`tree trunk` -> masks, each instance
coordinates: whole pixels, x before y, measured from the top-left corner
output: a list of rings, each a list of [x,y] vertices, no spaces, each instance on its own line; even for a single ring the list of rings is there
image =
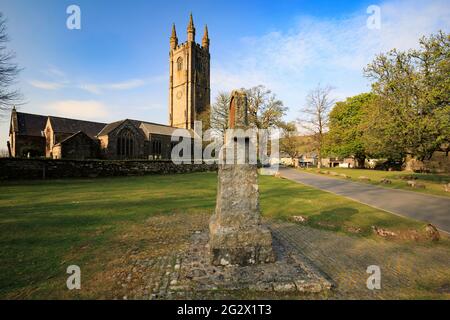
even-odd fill
[[[367,158],[363,157],[358,157],[357,159],[356,157],[357,167],[357,168],[362,169],[366,168],[365,167],[365,159]]]
[[[317,168],[320,169],[321,169],[322,165],[322,158],[320,150],[318,154],[318,159]]]

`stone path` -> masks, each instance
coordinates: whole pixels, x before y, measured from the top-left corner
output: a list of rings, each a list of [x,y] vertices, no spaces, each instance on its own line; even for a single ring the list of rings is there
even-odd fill
[[[248,289],[248,284],[236,290],[222,290],[213,282],[222,283],[221,276],[238,279],[235,273],[218,273],[216,277],[210,277],[197,253],[203,250],[204,244],[202,237],[208,229],[209,214],[177,214],[170,216],[151,217],[142,231],[144,235],[151,232],[152,246],[150,253],[146,251],[147,245],[142,249],[135,248],[122,258],[121,266],[126,262],[125,271],[118,273],[115,277],[118,288],[116,299],[276,299],[284,298],[299,299],[389,299],[416,298],[439,298],[450,299],[450,252],[447,237],[437,243],[387,240],[382,239],[376,240],[344,235],[334,232],[316,229],[299,224],[271,220],[267,222],[276,239],[288,245],[289,249],[301,256],[305,264],[312,265],[334,284],[333,289],[319,295],[304,294],[300,292],[281,292],[277,290],[262,292]],[[368,290],[365,284],[369,275],[365,272],[369,265],[378,265],[381,269],[381,290]],[[167,237],[166,230],[177,229],[178,236]],[[197,279],[200,286],[193,286],[191,282],[185,280],[189,277]],[[161,239],[161,243],[157,243],[154,239]],[[164,251],[168,246],[174,249]]]
[[[379,241],[368,239],[347,236],[333,232],[315,229],[297,224],[281,222],[271,222],[270,227],[276,236],[288,242],[314,264],[318,268],[332,279],[336,286],[332,299],[398,299],[415,297],[426,298],[450,298],[450,251],[444,243],[429,245],[412,242]],[[381,270],[381,290],[367,290],[366,282],[369,275],[366,271],[369,265],[378,265]],[[433,286],[434,295],[430,295],[430,286]]]
[[[331,192],[389,212],[409,217],[420,221],[432,223],[440,229],[450,233],[450,199],[430,195],[420,194],[419,193],[379,187],[368,184],[354,182],[346,180],[326,177],[300,171],[288,168],[280,168],[281,176],[294,181],[323,190]]]

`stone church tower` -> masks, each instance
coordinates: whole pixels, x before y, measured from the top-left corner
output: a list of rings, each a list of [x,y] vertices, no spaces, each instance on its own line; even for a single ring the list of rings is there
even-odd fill
[[[191,13],[187,31],[187,42],[179,44],[174,24],[172,28],[172,34],[170,40],[170,76],[169,99],[169,122],[170,126],[181,128],[190,129],[194,129],[194,122],[202,112],[210,108],[210,66],[209,39],[207,25],[205,28],[201,46],[195,42],[195,29],[192,15]]]

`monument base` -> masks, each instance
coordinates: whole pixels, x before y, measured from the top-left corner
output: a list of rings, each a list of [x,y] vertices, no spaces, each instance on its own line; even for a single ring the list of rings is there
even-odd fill
[[[213,216],[210,225],[210,249],[211,263],[214,265],[249,265],[263,263],[269,263],[275,261],[275,256],[272,247],[272,236],[269,229],[261,225],[255,226],[250,229],[230,229],[219,226],[215,221],[215,216]]]
[[[257,166],[248,164],[232,165],[219,165],[218,180],[218,188],[216,210],[210,221],[210,248],[211,264],[216,265],[248,265],[273,262],[275,259],[272,246],[272,236],[270,230],[261,224],[261,217],[259,209],[259,191],[257,179]]]
[[[328,297],[333,286],[333,282],[297,250],[289,245],[286,241],[278,237],[274,230],[273,234],[271,250],[275,258],[275,262],[244,265],[232,264],[224,266],[211,264],[211,253],[215,250],[210,248],[211,242],[210,233],[205,230],[201,232],[196,231],[192,235],[190,244],[179,259],[180,265],[176,275],[177,282],[170,285],[169,290],[178,295],[192,299],[236,299],[236,297],[250,297],[258,299],[278,298],[282,296],[288,298],[306,297],[305,294],[314,294],[315,299]],[[216,248],[218,253],[230,254],[230,257],[240,256],[245,250],[236,253],[233,248]]]

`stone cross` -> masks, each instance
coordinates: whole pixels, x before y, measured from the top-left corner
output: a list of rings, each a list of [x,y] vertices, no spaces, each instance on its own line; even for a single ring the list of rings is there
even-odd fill
[[[273,262],[275,258],[272,247],[272,236],[270,230],[261,224],[261,219],[259,205],[259,195],[257,165],[248,163],[238,164],[230,164],[220,163],[218,173],[218,184],[215,214],[211,217],[210,226],[210,237],[209,244],[211,261],[213,265],[246,265]],[[229,123],[228,127],[233,129],[240,128],[244,129],[248,128],[248,112],[247,97],[245,91],[233,91],[230,104]],[[233,147],[226,150],[234,150]]]

